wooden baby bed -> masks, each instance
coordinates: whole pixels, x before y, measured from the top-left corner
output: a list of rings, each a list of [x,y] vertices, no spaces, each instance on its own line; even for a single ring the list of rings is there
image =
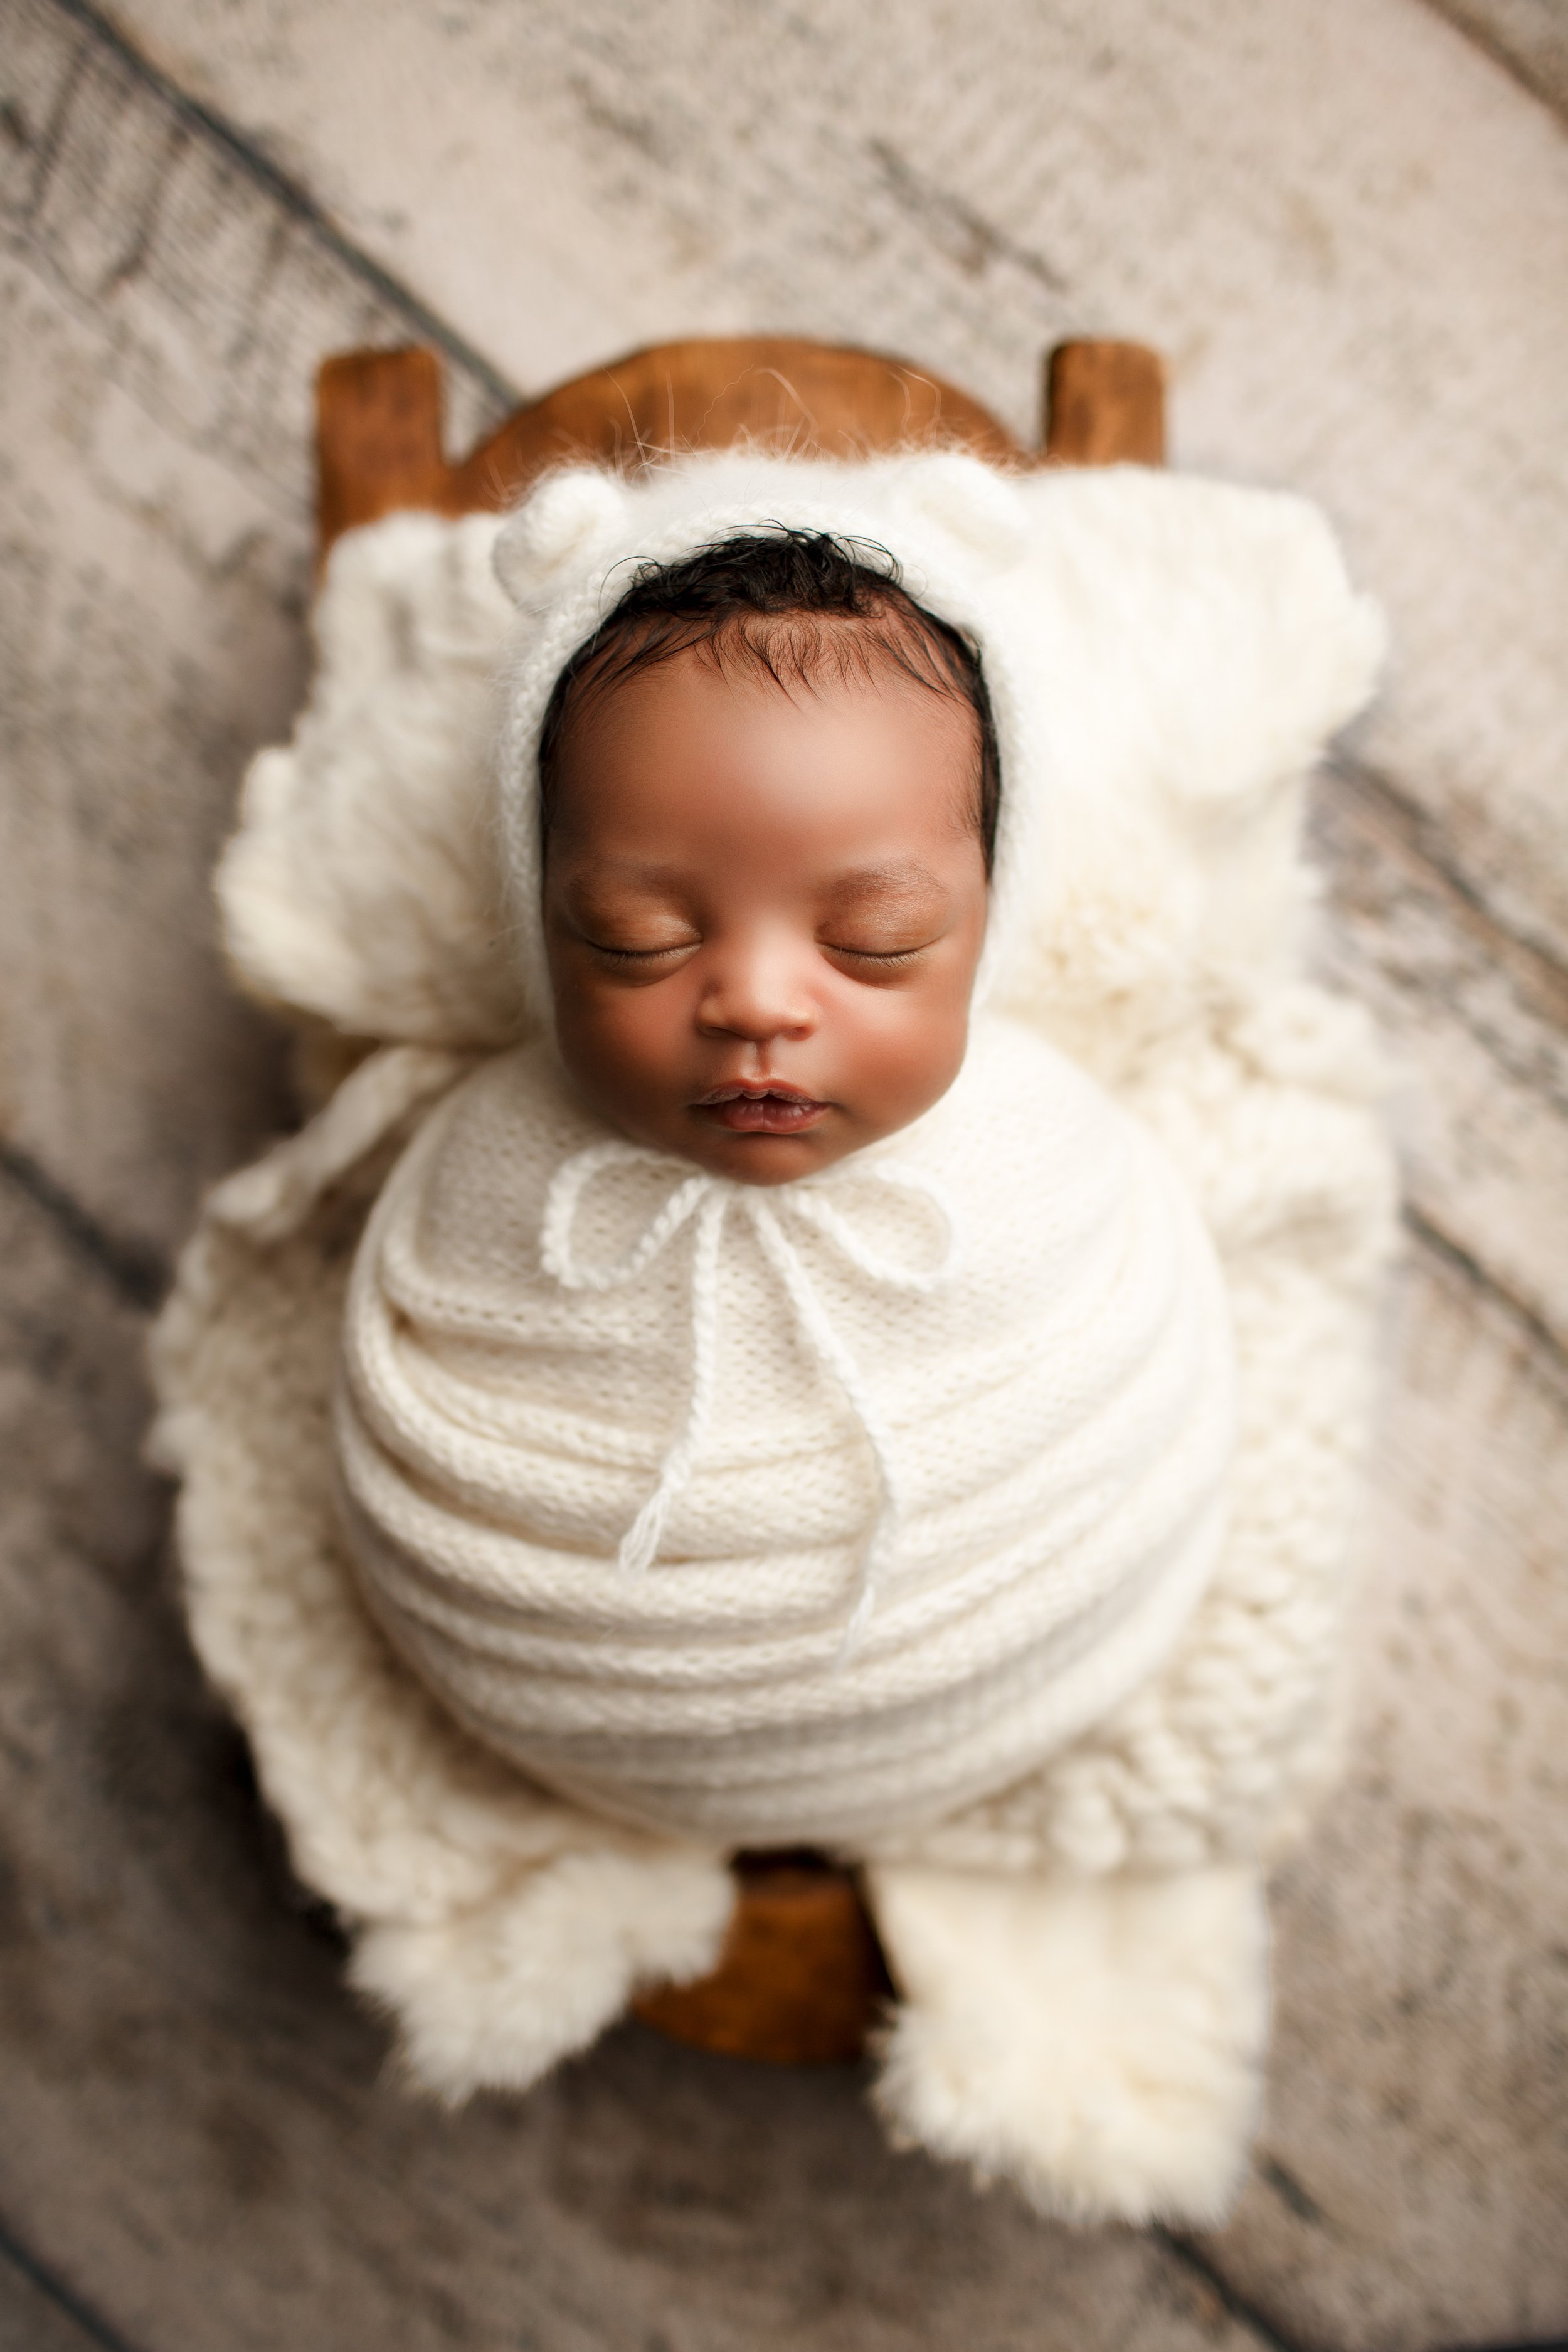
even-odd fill
[[[917,442],[953,441],[1008,464],[1163,462],[1163,374],[1156,354],[1131,342],[1079,340],[1059,344],[1047,356],[1043,446],[1030,452],[969,395],[886,355],[791,338],[678,341],[643,351],[572,381],[518,411],[466,457],[449,463],[443,453],[439,362],[429,350],[358,351],[328,359],[318,380],[319,525],[322,554],[341,532],[405,508],[455,514],[509,506],[543,468],[575,455],[633,468],[673,449],[724,446],[749,436],[785,449],[847,457]],[[710,1976],[690,1985],[652,1989],[634,2003],[640,2019],[679,2040],[726,2053],[797,2064],[856,2060],[890,1982],[853,1873],[811,1852],[738,1855],[737,1900],[721,1960]]]

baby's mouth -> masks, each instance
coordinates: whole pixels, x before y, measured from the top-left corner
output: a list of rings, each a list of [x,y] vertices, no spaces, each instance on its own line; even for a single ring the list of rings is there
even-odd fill
[[[831,1107],[788,1085],[775,1083],[750,1085],[736,1083],[714,1088],[691,1107],[718,1125],[736,1133],[783,1135],[801,1133],[816,1126]]]

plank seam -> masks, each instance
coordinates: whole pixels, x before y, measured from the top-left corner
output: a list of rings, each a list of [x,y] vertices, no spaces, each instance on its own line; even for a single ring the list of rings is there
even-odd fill
[[[79,25],[77,44],[37,147],[31,197],[23,209],[23,216],[30,218],[54,170],[66,124],[86,72],[89,44],[85,28]]]
[[[1487,1297],[1517,1328],[1520,1337],[1548,1360],[1557,1377],[1568,1384],[1568,1348],[1550,1324],[1509,1288],[1463,1245],[1454,1240],[1412,1202],[1403,1203],[1402,1220],[1413,1241],[1440,1261],[1448,1270]]]
[[[1469,15],[1447,4],[1447,0],[1426,0],[1426,5],[1465,41],[1505,74],[1516,85],[1562,123],[1568,122],[1568,116],[1559,97],[1538,78],[1532,67]]]
[[[1338,754],[1325,762],[1325,775],[1370,804],[1399,836],[1403,846],[1459,899],[1479,925],[1508,952],[1531,964],[1546,985],[1557,991],[1568,990],[1568,967],[1551,948],[1500,916],[1481,887],[1445,854],[1445,835],[1441,823],[1417,803],[1381,768]]]
[[[999,228],[973,205],[919,171],[889,142],[871,137],[867,148],[882,173],[886,187],[909,217],[929,229],[936,221],[950,229],[957,229],[978,256],[1012,264],[1058,297],[1068,291],[1068,279],[1053,264]]]
[[[396,279],[340,228],[308,193],[221,114],[184,90],[137,47],[114,22],[86,0],[49,0],[56,12],[75,23],[89,40],[97,40],[138,81],[171,110],[183,127],[214,142],[292,218],[392,308],[404,315],[414,333],[437,346],[453,363],[468,373],[487,394],[508,413],[521,404],[524,394],[453,327]]]
[[[216,143],[282,207],[389,305],[405,315],[412,328],[439,345],[454,363],[470,372],[491,398],[510,411],[525,396],[461,335],[352,240],[305,190],[213,108],[185,93],[89,0],[48,0],[52,7],[105,47],[184,123]],[[1365,762],[1341,757],[1329,761],[1327,772],[1375,803],[1398,828],[1405,842],[1500,939],[1541,965],[1558,986],[1568,986],[1568,967],[1546,946],[1500,918],[1481,889],[1436,848],[1442,828],[1386,772]],[[894,193],[922,207],[937,206],[994,252],[1058,289],[1062,282],[1048,262],[1011,239],[962,201],[921,176],[887,142],[868,142]],[[44,141],[42,178],[86,59],[78,52]],[[1439,12],[1441,0],[1426,0]]]
[[[76,1254],[104,1276],[128,1304],[145,1314],[157,1307],[169,1285],[169,1270],[154,1250],[136,1241],[116,1237],[82,1204],[24,1150],[11,1144],[0,1145],[0,1174],[50,1222]]]
[[[32,2285],[72,2320],[104,2352],[137,2352],[132,2342],[115,2330],[53,2272],[26,2250],[5,2223],[0,2221],[0,2255]]]
[[[1266,2352],[1307,2352],[1304,2345],[1282,2334],[1268,2315],[1233,2286],[1215,2259],[1192,2241],[1157,2224],[1149,2231],[1149,2236],[1184,2267],[1207,2285],[1231,2317],[1248,2329]]]
[[[454,363],[470,372],[490,398],[510,412],[525,396],[461,335],[350,238],[305,190],[214,109],[186,93],[137,48],[123,32],[89,0],[48,0],[54,9],[105,47],[184,122],[218,145],[285,210],[421,334],[437,343]],[[1329,773],[1373,802],[1397,827],[1406,845],[1463,900],[1477,918],[1516,951],[1537,961],[1559,987],[1568,986],[1568,968],[1546,946],[1501,919],[1480,888],[1439,850],[1440,825],[1383,771],[1353,759],[1336,758],[1328,763]],[[1058,290],[1062,281],[1050,264],[1005,235],[963,202],[916,173],[895,149],[877,141],[868,142],[894,194],[919,206],[939,208],[991,250]],[[45,140],[46,166],[86,61],[78,52]]]

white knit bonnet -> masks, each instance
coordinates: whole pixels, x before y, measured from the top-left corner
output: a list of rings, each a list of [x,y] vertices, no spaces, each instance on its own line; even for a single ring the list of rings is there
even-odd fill
[[[1038,854],[1037,827],[1046,807],[1048,748],[1038,698],[1026,692],[1026,625],[1008,587],[1028,541],[1027,512],[1007,479],[973,457],[947,451],[848,464],[726,454],[690,457],[631,479],[600,467],[576,467],[550,475],[507,522],[495,546],[496,573],[519,607],[524,627],[510,680],[500,765],[500,804],[509,881],[530,1008],[547,1022],[550,1002],[540,909],[539,746],[545,712],[561,670],[617,604],[645,565],[667,566],[712,544],[775,529],[829,533],[874,571],[895,566],[902,587],[919,604],[967,636],[979,653],[991,699],[1004,783],[994,856],[993,913],[976,993],[989,988],[1018,894],[1013,881]]]
[[[1166,831],[1173,819],[1206,828],[1226,803],[1246,816],[1363,698],[1384,636],[1375,611],[1351,593],[1322,518],[1297,500],[1118,470],[1143,491],[1125,578],[1133,647],[1102,639],[1089,730],[1084,726],[1084,651],[1063,607],[1063,568],[1051,545],[1051,475],[1007,475],[955,448],[849,461],[698,453],[631,479],[596,466],[575,466],[548,476],[500,529],[493,562],[521,616],[506,691],[498,777],[503,856],[529,1013],[550,1026],[538,837],[538,739],[559,673],[623,598],[643,564],[668,564],[733,537],[774,529],[828,532],[877,570],[890,557],[906,593],[975,646],[990,697],[1003,781],[987,933],[974,1003],[1039,992],[1041,930],[1099,833],[1086,804],[1119,753],[1141,791],[1118,775],[1119,833],[1107,846],[1151,898],[1169,883]],[[1197,517],[1182,493],[1194,488],[1250,526],[1250,559],[1226,583],[1232,612],[1215,608],[1211,531],[1191,534],[1198,633],[1158,606],[1180,580],[1180,538]],[[1240,703],[1239,728],[1218,712],[1203,732],[1169,725],[1161,674],[1195,651],[1204,656],[1187,688]],[[1294,635],[1295,680],[1281,695],[1281,662],[1269,663],[1275,710],[1261,730],[1249,707],[1259,638]],[[1335,626],[1325,642],[1305,623],[1326,587]],[[1114,557],[1119,510],[1113,474],[1103,527]],[[1150,597],[1150,498],[1157,525],[1157,597]],[[1141,807],[1151,807],[1145,843],[1128,837]],[[1144,922],[1159,935],[1163,911],[1150,902]],[[1186,907],[1179,929],[1189,941],[1197,911]]]
[[[292,744],[259,755],[217,880],[230,957],[251,987],[359,1037],[490,1049],[550,1023],[539,896],[537,740],[554,682],[647,563],[667,564],[712,542],[781,524],[886,549],[911,597],[976,646],[995,719],[1002,786],[992,908],[978,992],[1068,1042],[1113,998],[1125,1032],[1293,969],[1300,782],[1327,738],[1365,702],[1384,645],[1381,615],[1352,586],[1324,517],[1297,497],[1131,467],[1001,472],[965,454],[944,450],[837,463],[740,453],[693,455],[631,478],[579,466],[549,475],[510,517],[395,514],[337,542],[316,616],[320,668]]]

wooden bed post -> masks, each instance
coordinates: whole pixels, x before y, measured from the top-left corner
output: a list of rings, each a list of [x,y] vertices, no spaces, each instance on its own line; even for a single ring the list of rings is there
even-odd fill
[[[317,385],[318,521],[321,553],[345,530],[405,508],[447,510],[447,468],[442,450],[442,388],[437,357],[426,348],[384,351],[362,351],[331,356],[320,368]]]
[[[406,508],[453,514],[506,507],[543,467],[574,455],[631,467],[670,447],[724,446],[749,434],[769,446],[845,456],[921,441],[957,441],[1000,463],[1163,463],[1164,449],[1163,378],[1159,356],[1139,344],[1081,339],[1057,345],[1047,360],[1047,419],[1042,449],[1031,453],[965,393],[895,358],[784,337],[676,343],[641,352],[562,386],[517,412],[465,458],[448,464],[442,450],[442,399],[438,359],[430,350],[363,351],[331,356],[320,368],[316,400],[321,552],[342,531]]]
[[[1140,344],[1106,340],[1074,340],[1055,346],[1046,362],[1044,446],[1047,461],[1079,465],[1102,465],[1121,461],[1160,467],[1165,460],[1165,404],[1163,367],[1158,353]]]

